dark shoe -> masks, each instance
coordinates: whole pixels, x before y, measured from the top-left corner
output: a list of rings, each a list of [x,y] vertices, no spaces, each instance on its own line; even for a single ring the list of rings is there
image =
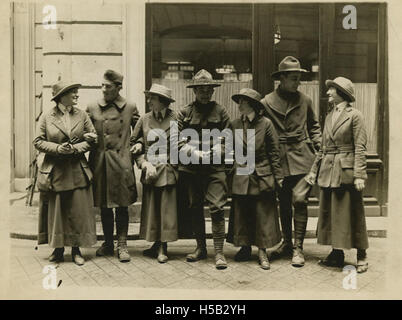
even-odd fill
[[[113,256],[114,254],[114,244],[110,245],[105,242],[104,242],[101,247],[96,250],[96,256]]]
[[[284,257],[290,258],[293,254],[293,246],[291,242],[287,241],[283,241],[279,247],[279,248],[272,252],[270,258],[272,259],[276,259]]]
[[[128,262],[132,259],[131,258],[126,245],[122,244],[120,244],[117,248],[117,252],[118,258],[120,262]]]
[[[157,259],[159,263],[166,263],[168,261],[167,250],[167,243],[161,243],[163,244],[159,246]]]
[[[215,263],[216,269],[222,270],[220,269],[226,269],[227,267],[227,263],[225,258],[223,254],[224,253],[217,253],[215,256]]]
[[[267,270],[271,269],[270,268],[270,264],[267,256],[266,251],[265,249],[259,249],[258,255],[259,257],[259,263],[262,269]]]
[[[157,258],[158,254],[158,250],[160,246],[161,242],[160,241],[156,241],[150,248],[143,250],[143,255],[149,257],[153,258]]]
[[[292,266],[297,267],[303,267],[305,263],[304,255],[303,252],[302,248],[298,247],[296,247],[293,249]]]
[[[55,248],[51,255],[50,254],[49,259],[48,257],[49,262],[54,262],[58,263],[60,262],[64,262],[64,247],[62,248]]]
[[[251,246],[242,246],[240,250],[235,254],[234,259],[234,260],[238,262],[249,261],[251,258]]]
[[[206,248],[200,247],[197,246],[197,247],[193,253],[188,254],[186,258],[187,262],[195,262],[200,260],[208,258],[207,257],[207,252]]]
[[[363,273],[367,271],[368,269],[368,263],[366,259],[362,259],[364,260],[357,260],[357,264],[356,269],[357,273]]]
[[[342,250],[332,250],[330,254],[323,260],[322,259],[319,263],[326,266],[331,267],[335,267],[342,268],[344,265],[344,254]]]
[[[78,247],[76,247],[72,249],[72,261],[79,266],[80,266],[84,265],[85,261]]]

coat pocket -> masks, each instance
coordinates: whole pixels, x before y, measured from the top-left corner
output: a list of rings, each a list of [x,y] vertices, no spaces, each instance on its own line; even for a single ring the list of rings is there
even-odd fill
[[[39,166],[37,181],[37,186],[39,191],[48,192],[46,191],[51,191],[53,190],[52,179],[52,173],[53,167],[54,165],[50,163],[44,161],[40,167]]]
[[[350,158],[341,158],[340,160],[341,172],[340,183],[343,184],[353,184],[354,180],[353,171],[354,173],[354,159]]]
[[[255,170],[256,174],[258,177],[258,181],[260,192],[265,191],[272,191],[274,188],[274,179],[270,166],[264,166],[260,167],[256,167]]]

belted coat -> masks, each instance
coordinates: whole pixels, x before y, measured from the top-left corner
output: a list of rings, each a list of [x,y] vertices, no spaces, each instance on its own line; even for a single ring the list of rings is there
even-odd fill
[[[275,181],[283,180],[283,175],[280,160],[280,156],[278,138],[271,120],[257,114],[246,129],[255,130],[255,169],[248,175],[237,173],[237,170],[246,165],[240,165],[235,161],[234,166],[232,188],[232,194],[243,195],[257,195],[264,191],[269,192],[275,190]],[[236,138],[242,142],[243,150],[244,155],[247,149],[247,141],[244,141],[243,137],[244,124],[246,120],[242,117],[232,121],[232,129],[235,137],[240,134],[243,136]]]
[[[59,108],[56,106],[47,113],[43,115],[39,123],[36,136],[33,143],[36,149],[44,154],[43,161],[39,164],[38,187],[41,191],[52,191],[56,192],[67,191],[88,186],[92,179],[92,174],[86,159],[84,153],[90,150],[91,145],[83,139],[83,135],[90,132],[95,133],[95,130],[87,114],[83,111],[73,106],[70,117],[71,127],[70,132],[68,132],[62,119],[63,115]],[[67,155],[58,154],[57,147],[65,142],[69,142],[74,145],[75,153]]]
[[[103,99],[88,105],[87,111],[93,123],[98,135],[98,141],[97,148],[90,153],[89,159],[89,163],[94,175],[93,188],[95,206],[112,208],[115,207],[125,207],[135,202],[137,198],[136,184],[132,159],[130,151],[130,140],[131,132],[139,118],[139,114],[135,103],[128,102],[123,97],[119,96],[112,102],[108,103]]]
[[[322,140],[322,146],[311,169],[312,172],[319,175],[317,181],[319,186],[325,188],[336,188],[344,184],[353,184],[355,178],[367,179],[366,166],[366,150],[367,136],[363,116],[359,110],[347,105],[343,110],[333,125],[332,118],[334,114],[333,109],[326,118]]]
[[[280,96],[279,88],[264,97],[261,101],[265,108],[264,115],[271,120],[279,137],[282,169],[285,176],[307,174],[310,170],[315,158],[315,154],[319,149],[321,138],[321,129],[317,118],[312,107],[312,99],[298,91],[296,99],[289,101]]]

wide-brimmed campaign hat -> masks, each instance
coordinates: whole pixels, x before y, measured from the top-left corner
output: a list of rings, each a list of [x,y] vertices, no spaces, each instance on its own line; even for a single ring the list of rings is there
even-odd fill
[[[299,60],[292,56],[287,56],[280,62],[278,67],[278,71],[273,72],[271,75],[272,78],[276,79],[278,78],[280,74],[287,72],[300,72],[304,73],[309,71],[306,70],[301,68],[301,66]]]
[[[239,98],[244,98],[248,100],[251,100],[252,104],[260,110],[264,108],[263,104],[260,101],[262,98],[260,94],[257,91],[250,88],[242,88],[239,93],[232,95],[231,99],[237,103],[239,103]]]
[[[77,83],[69,83],[61,81],[60,81],[52,85],[52,96],[51,101],[55,100],[56,98],[61,96],[64,93],[69,90],[73,88],[77,88],[81,87],[81,84]]]
[[[157,95],[163,97],[167,99],[171,102],[175,102],[175,101],[172,97],[172,90],[162,85],[156,84],[152,84],[151,88],[149,90],[145,90],[144,93],[147,95],[152,94]]]
[[[192,80],[194,82],[193,83],[189,85],[187,85],[187,88],[193,88],[199,86],[206,86],[219,87],[220,85],[213,80],[212,76],[209,72],[204,69],[200,69],[194,76]]]
[[[338,89],[344,93],[350,98],[351,102],[355,102],[354,89],[354,85],[351,80],[348,79],[344,77],[338,77],[333,80],[326,80],[325,84],[328,88],[330,87],[334,87]]]

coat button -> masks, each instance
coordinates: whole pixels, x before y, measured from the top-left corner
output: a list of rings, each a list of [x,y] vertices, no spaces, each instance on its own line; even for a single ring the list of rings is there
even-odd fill
[[[123,123],[123,119],[120,119],[120,123]]]
[[[122,136],[121,132],[118,136],[119,136],[120,139]]]

